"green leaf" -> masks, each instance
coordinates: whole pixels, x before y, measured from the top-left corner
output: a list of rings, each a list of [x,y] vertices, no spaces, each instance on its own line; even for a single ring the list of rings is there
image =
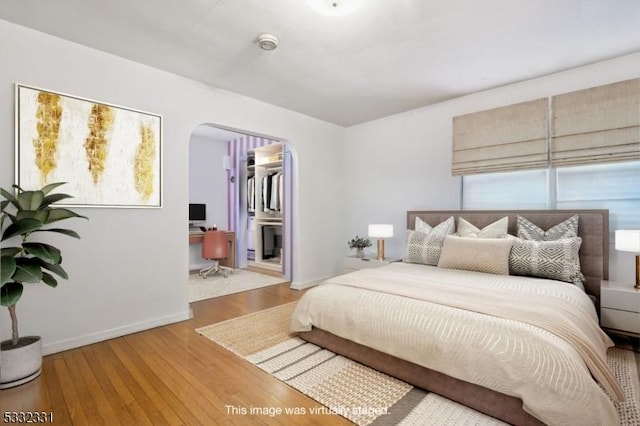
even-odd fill
[[[8,200],[4,200],[0,202],[0,211],[4,211],[9,204],[10,204]]]
[[[43,271],[43,276],[42,281],[47,285],[53,288],[57,287],[57,280],[51,274],[44,272]]]
[[[41,208],[45,195],[42,191],[24,191],[17,196],[20,209],[25,210],[37,210]]]
[[[52,194],[45,197],[42,204],[44,206],[49,206],[49,205],[60,201],[65,199],[72,198],[73,198],[73,196],[66,194],[59,193],[57,194]]]
[[[2,188],[0,188],[0,195],[12,204],[17,208],[19,208],[19,204],[17,199],[14,195]]]
[[[3,285],[11,280],[16,268],[16,263],[13,257],[3,255],[0,258],[0,285]]]
[[[66,184],[66,182],[58,182],[56,183],[52,183],[47,185],[40,190],[46,195],[49,194],[52,190],[62,185]]]
[[[20,210],[16,212],[16,218],[21,219],[30,218],[38,220],[43,223],[46,223],[49,215],[49,211],[45,209],[46,210]]]
[[[47,263],[58,264],[61,262],[61,257],[60,250],[53,246],[43,243],[31,242],[33,243],[23,243],[22,247],[24,248],[25,252],[42,260]]]
[[[22,258],[16,258],[16,269],[13,275],[13,280],[19,283],[37,283],[42,281],[42,272],[41,267],[38,263],[36,259],[28,258],[20,257]]]
[[[36,219],[27,218],[23,219],[17,220],[6,228],[2,236],[2,241],[14,236],[19,235],[23,235],[36,230],[40,228],[44,224]]]
[[[5,256],[14,257],[19,253],[21,252],[21,248],[17,247],[5,247],[1,249],[0,250],[0,256]]]
[[[37,259],[34,259],[37,265],[54,273],[64,279],[68,279],[68,275],[64,269],[62,268],[60,264],[54,264],[48,263],[36,258]]]
[[[67,229],[55,228],[51,228],[47,229],[41,229],[33,232],[53,232],[63,234],[72,237],[80,239],[80,237],[78,233],[72,230]]]
[[[0,304],[7,307],[15,305],[21,297],[23,290],[23,285],[19,283],[15,282],[10,282],[3,285],[0,289]]]
[[[87,219],[89,218],[78,214],[68,209],[62,208],[51,208],[48,220],[44,223],[51,223],[57,221],[75,217]]]

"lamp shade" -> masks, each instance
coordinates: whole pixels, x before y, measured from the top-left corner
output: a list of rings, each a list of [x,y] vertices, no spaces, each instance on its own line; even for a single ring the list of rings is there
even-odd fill
[[[388,238],[393,237],[393,225],[387,224],[370,224],[368,227],[368,236],[375,238]]]
[[[640,230],[615,230],[615,249],[619,251],[633,252],[640,253]]]

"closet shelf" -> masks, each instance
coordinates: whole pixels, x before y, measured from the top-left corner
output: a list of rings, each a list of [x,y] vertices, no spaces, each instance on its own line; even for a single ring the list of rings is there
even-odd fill
[[[282,266],[280,259],[283,249],[282,245],[283,219],[281,210],[283,203],[284,189],[282,153],[283,147],[281,143],[277,143],[257,148],[249,153],[255,161],[254,165],[247,164],[247,175],[253,175],[247,185],[248,210],[255,210],[250,231],[252,234],[255,247],[252,261],[257,266],[282,271]]]
[[[280,169],[282,168],[282,161],[276,161],[274,162],[267,162],[259,164],[256,164],[257,167],[267,168]]]
[[[273,216],[267,216],[257,215],[255,220],[259,223],[272,223],[281,224],[282,222],[282,217],[280,216],[277,217]],[[260,212],[263,213],[265,212]]]

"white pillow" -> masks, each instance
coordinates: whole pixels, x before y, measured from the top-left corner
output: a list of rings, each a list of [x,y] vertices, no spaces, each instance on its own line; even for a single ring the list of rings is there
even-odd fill
[[[508,232],[508,216],[495,221],[481,229],[478,228],[463,218],[458,218],[458,225],[456,233],[458,236],[465,237],[490,238],[504,238]]]
[[[488,238],[468,237],[446,236],[444,242],[440,258],[437,266],[442,268],[455,269],[474,271],[500,275],[509,275],[509,257],[514,240],[507,238]]]
[[[431,233],[433,227],[419,218],[420,217],[416,217],[415,222],[414,230],[418,232],[426,233],[427,234]],[[442,225],[442,223],[438,225],[438,226]],[[444,223],[447,221],[443,222]]]

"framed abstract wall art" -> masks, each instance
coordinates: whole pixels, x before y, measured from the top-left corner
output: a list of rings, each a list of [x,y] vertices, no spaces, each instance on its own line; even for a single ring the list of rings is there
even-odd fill
[[[26,190],[36,189],[53,182],[68,182],[64,191],[75,197],[58,204],[81,207],[143,207],[158,208],[162,206],[162,116],[69,95],[16,84],[16,183]]]

